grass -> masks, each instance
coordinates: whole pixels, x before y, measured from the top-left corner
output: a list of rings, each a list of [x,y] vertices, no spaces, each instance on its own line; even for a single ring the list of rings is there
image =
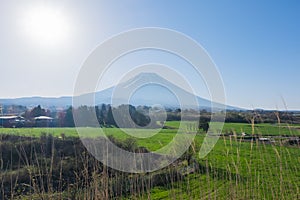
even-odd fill
[[[255,123],[253,127],[252,124],[244,123],[224,123],[224,126],[222,132],[224,133],[228,133],[233,132],[237,134],[245,133],[250,134],[255,133],[253,134],[266,135],[274,135],[272,136],[280,135],[284,135],[291,136],[300,135],[300,124],[295,124],[291,125],[287,124],[272,124],[266,123],[256,124]],[[166,121],[166,126],[175,127],[173,128],[179,127],[180,122],[178,121],[168,121],[167,123]]]
[[[151,137],[147,138],[138,138],[137,141],[139,146],[143,146],[147,148],[152,151],[157,150],[169,143],[173,139],[177,132],[180,122],[176,121],[169,121],[164,125],[175,129],[161,129],[158,133]],[[78,134],[76,128],[0,128],[0,134],[9,134],[38,137],[42,134],[50,134],[55,137],[59,137],[63,134],[67,137],[78,137]],[[294,128],[300,125],[295,125],[291,126],[284,124],[255,124],[254,129],[254,134],[265,135],[272,135],[277,136],[282,135],[293,136],[300,135],[300,130]],[[98,128],[85,127],[87,128],[78,128],[82,131],[81,136],[88,137],[95,137],[100,136],[104,134],[108,135],[112,135],[117,138],[123,140],[131,136],[124,133],[121,129],[117,128],[103,128],[103,133]],[[243,132],[250,134],[252,133],[252,125],[244,123],[224,123],[223,133],[228,133],[233,132],[239,134]],[[138,130],[139,135],[142,135],[141,132],[148,133],[146,132],[157,131],[155,130]],[[136,130],[132,129],[125,129],[125,131],[128,131],[134,134]],[[202,137],[197,136],[198,140]]]
[[[23,136],[28,136],[39,137],[43,134],[50,134],[55,137],[61,137],[62,134],[65,134],[66,137],[78,137],[78,134],[75,128],[0,128],[0,134],[9,134]],[[149,138],[141,138],[137,140],[139,145],[146,147],[150,150],[157,150],[171,141],[177,132],[177,130],[173,130],[163,129],[157,134],[148,139]],[[103,130],[107,136],[111,135],[121,140],[131,137],[118,128],[104,128]],[[81,128],[83,132],[83,136],[85,132],[87,137],[96,137],[102,135],[98,128]]]
[[[234,133],[240,134],[244,132],[248,134],[253,134],[251,133],[262,135],[281,135],[293,136],[300,135],[300,124],[295,124],[291,125],[285,124],[271,124],[265,123],[259,124],[255,124],[253,128],[251,124],[243,123],[225,123],[222,132],[225,133],[236,132]],[[58,137],[64,134],[68,137],[78,137],[78,134],[75,128],[0,128],[0,134],[10,134],[30,136],[34,136],[39,137],[42,133],[51,134],[56,137]],[[163,129],[157,134],[159,137],[163,134],[172,134],[177,133],[177,129],[180,123],[179,121],[166,121],[165,125],[175,129]],[[102,128],[106,135],[114,135],[117,137],[123,138],[127,136],[120,129],[116,128]],[[95,128],[87,127],[85,128],[79,128],[87,133],[85,135],[93,137],[101,135],[99,132],[99,129]],[[144,131],[147,132],[147,130],[138,130],[140,135],[140,131]]]
[[[279,142],[275,144],[266,144],[262,142],[256,141],[243,142],[239,137],[231,136],[221,136],[211,152],[203,159],[198,158],[198,153],[204,138],[205,134],[198,134],[195,138],[194,142],[187,154],[182,157],[178,163],[153,173],[141,175],[129,174],[116,175],[107,177],[103,172],[99,173],[94,171],[88,172],[97,178],[86,178],[86,185],[78,191],[81,191],[77,198],[81,200],[84,196],[89,199],[90,191],[103,194],[104,199],[194,199],[300,199],[300,155],[299,146],[296,145],[292,146]],[[299,125],[275,124],[254,124],[256,125],[237,123],[225,123],[223,133],[234,132],[238,134],[243,132],[264,135],[278,135],[299,136]],[[0,134],[5,134],[31,136],[38,138],[44,134],[51,134],[55,137],[61,137],[63,133],[67,137],[79,137],[75,128],[12,128],[14,129],[0,128]],[[157,134],[149,138],[138,138],[137,141],[138,146],[142,146],[152,151],[159,149],[169,143],[177,133],[179,122],[173,121],[165,123],[171,129],[163,129]],[[123,193],[117,198],[107,192],[110,184],[119,181],[115,178],[125,179],[125,183],[122,187],[128,188],[127,193]],[[111,135],[120,140],[124,140],[130,136],[126,135],[121,129],[115,128],[104,128],[105,135]],[[99,136],[99,129],[95,128],[81,128],[88,137],[94,137]],[[53,191],[52,195],[53,199],[59,199],[63,196],[69,197],[68,189],[62,193]],[[161,173],[160,179],[165,179],[164,184],[154,184],[155,180],[154,176]],[[37,193],[30,196],[23,196],[22,199],[30,199],[33,197],[41,198]],[[17,173],[17,171],[7,170],[0,177],[4,174],[8,175]],[[142,130],[135,134],[146,134],[154,130]],[[146,185],[146,190],[137,189],[141,182]],[[86,174],[91,168],[84,168],[81,172]],[[95,181],[94,186],[88,184],[91,180]],[[67,163],[67,161],[62,160],[61,163]],[[193,166],[197,163],[198,168]],[[187,158],[190,153],[191,158]],[[131,129],[124,129],[129,130],[135,132]],[[13,148],[12,144],[9,148]],[[60,152],[57,148],[56,152]]]
[[[286,124],[267,124],[269,123],[255,124],[253,127],[255,129],[252,129],[252,126],[251,124],[239,123],[226,123],[224,124],[223,133],[224,133],[232,131],[233,132],[240,133],[244,132],[250,134],[255,133],[253,134],[266,135],[274,135],[272,136],[281,135],[285,135],[289,136],[294,135],[300,135],[300,131]]]
[[[205,166],[204,172],[191,174],[187,176],[185,180],[180,182],[174,183],[168,188],[156,187],[151,190],[152,199],[170,199],[174,196],[178,199],[269,199],[299,199],[300,195],[300,153],[299,148],[283,146],[276,146],[253,142],[242,142],[234,139],[221,138],[214,148],[205,159],[198,159],[198,162]]]

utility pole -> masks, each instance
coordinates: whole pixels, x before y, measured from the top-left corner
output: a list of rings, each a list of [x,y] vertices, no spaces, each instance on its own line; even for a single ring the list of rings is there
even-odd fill
[[[3,116],[3,108],[2,105],[0,104],[0,116]],[[1,124],[0,127],[3,127],[3,120],[1,120]],[[3,156],[1,155],[1,156]],[[2,167],[0,166],[0,167]],[[1,169],[2,169],[2,168]]]

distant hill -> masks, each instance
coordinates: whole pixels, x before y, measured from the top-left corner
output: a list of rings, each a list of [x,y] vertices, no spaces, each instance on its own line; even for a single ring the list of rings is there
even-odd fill
[[[183,97],[184,101],[184,107],[188,107],[192,108],[194,105],[188,105],[190,99],[195,98],[194,95],[179,87],[158,75],[154,73],[142,73],[129,80],[118,85],[95,93],[95,100],[96,104],[111,104],[112,96],[115,90],[119,91],[119,95],[114,97],[113,105],[124,104],[129,103],[136,106],[141,105],[145,105],[150,106],[158,104],[162,106],[172,108],[176,108],[180,107],[179,101],[176,97],[170,90],[171,90],[178,96]],[[45,97],[29,97],[10,99],[0,99],[0,104],[5,105],[21,105],[31,107],[38,105],[49,108],[50,107],[66,107],[72,105],[72,96],[66,96],[64,97],[53,98]],[[222,104],[214,103],[206,99],[197,96],[196,99],[198,102],[200,109],[210,109],[212,104],[214,104],[215,108],[223,108]],[[141,88],[140,88],[133,93],[128,103],[127,99],[123,98],[126,92],[132,88],[139,85],[145,85]],[[226,106],[226,109],[231,110],[243,110],[243,109],[235,107],[230,106]],[[91,95],[90,93],[85,95]]]
[[[33,107],[37,105],[41,105],[43,107],[64,107],[72,105],[72,97],[60,97],[56,98],[44,97],[24,97],[22,98],[4,99],[0,99],[0,104],[5,105],[21,105],[31,107]]]

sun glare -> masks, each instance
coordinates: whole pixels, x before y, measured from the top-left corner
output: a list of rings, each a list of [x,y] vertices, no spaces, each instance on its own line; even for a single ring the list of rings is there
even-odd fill
[[[25,30],[30,37],[35,41],[41,44],[46,45],[55,45],[62,42],[67,38],[68,32],[68,28],[69,26],[67,22],[64,14],[58,10],[53,8],[40,6],[35,8],[29,9],[25,15],[23,25],[25,26]]]

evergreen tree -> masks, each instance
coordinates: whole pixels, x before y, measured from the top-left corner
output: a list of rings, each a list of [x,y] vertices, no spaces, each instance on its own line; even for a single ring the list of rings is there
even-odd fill
[[[71,105],[66,111],[66,113],[64,117],[64,120],[63,125],[66,127],[74,127],[75,125],[73,115],[73,109]]]
[[[28,115],[32,118],[36,117],[48,115],[47,114],[46,112],[44,108],[43,110],[39,104],[38,106],[33,108],[30,112],[30,115]]]
[[[116,123],[113,116],[112,109],[111,105],[108,105],[107,119],[106,120],[107,124],[112,126],[116,126]]]

